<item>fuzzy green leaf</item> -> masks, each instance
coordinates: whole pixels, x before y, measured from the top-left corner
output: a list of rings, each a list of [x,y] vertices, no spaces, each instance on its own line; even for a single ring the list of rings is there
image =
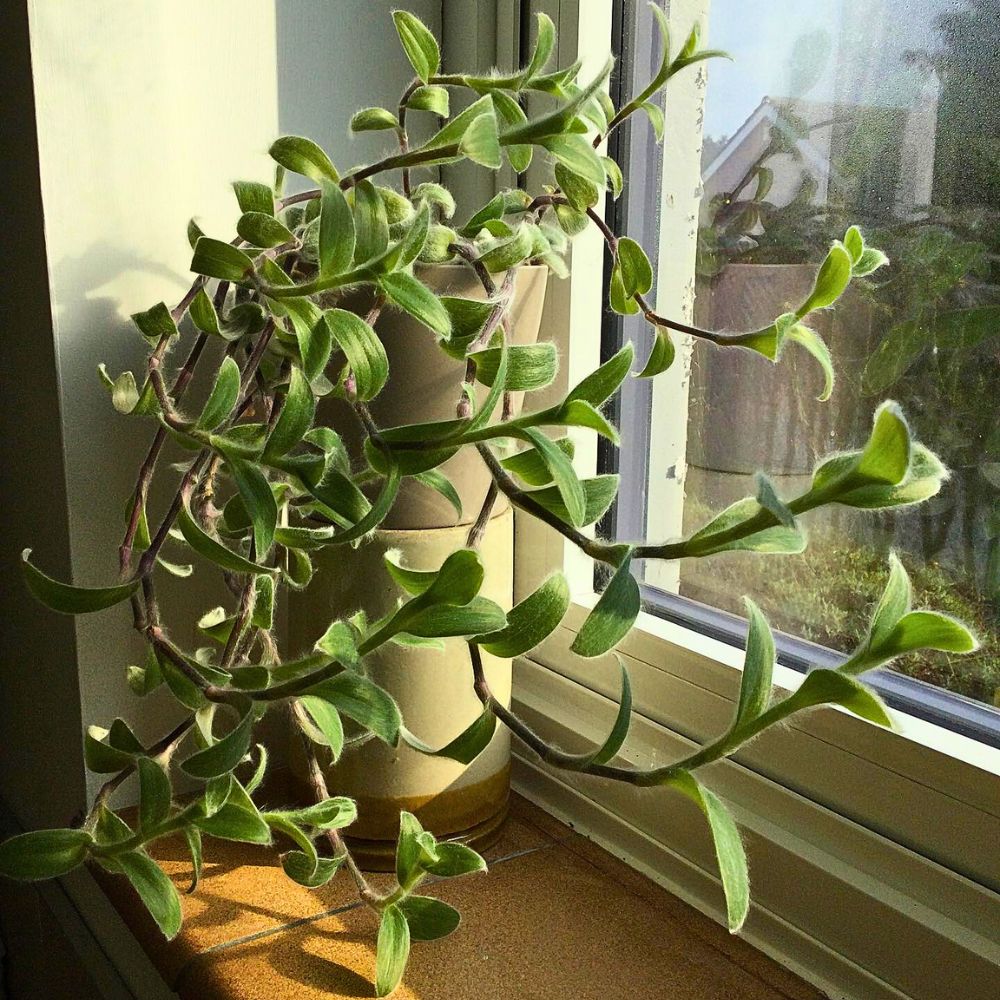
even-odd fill
[[[382,911],[377,941],[376,972],[376,997],[387,997],[396,989],[402,979],[408,959],[410,946],[410,931],[405,915],[398,905],[393,903],[386,906]],[[395,12],[398,15],[405,12]]]
[[[50,829],[24,833],[11,838],[0,844],[0,875],[13,879],[29,881],[41,880],[59,877],[79,866],[87,857],[89,848],[93,841],[89,833],[79,829]]]
[[[186,506],[182,506],[178,514],[178,525],[185,540],[192,549],[218,566],[235,573],[273,573],[278,571],[271,568],[262,566],[249,560],[213,539],[197,524]]]
[[[609,651],[629,633],[641,609],[641,601],[638,583],[631,573],[631,552],[622,559],[604,592],[585,620],[571,646],[572,651],[583,657],[597,657]]]
[[[21,566],[28,589],[37,600],[53,611],[75,615],[103,610],[126,600],[137,591],[140,581],[136,580],[106,588],[83,588],[61,583],[43,573],[31,564],[29,560],[31,549],[24,549],[21,558]]]
[[[461,921],[460,913],[451,906],[435,898],[418,895],[410,895],[399,901],[398,905],[406,919],[412,940],[427,941],[436,940],[447,936],[457,929]]]
[[[496,717],[490,709],[486,709],[466,729],[440,749],[434,749],[403,727],[400,732],[404,742],[412,748],[425,755],[448,758],[466,765],[471,764],[486,748],[490,744],[496,728]]]
[[[796,311],[796,317],[802,318],[812,311],[829,307],[837,300],[847,287],[852,275],[852,261],[850,253],[839,241],[833,244],[817,274],[812,292]]]
[[[213,430],[226,421],[238,401],[241,379],[239,366],[232,357],[226,357],[219,368],[213,388],[195,426],[197,430],[209,431]]]
[[[167,940],[174,938],[181,927],[182,915],[180,901],[177,891],[171,880],[149,856],[140,851],[130,851],[116,856],[115,860],[134,888]]]
[[[507,624],[503,629],[477,636],[475,642],[488,652],[503,659],[518,656],[536,647],[559,626],[569,606],[570,594],[568,582],[563,574],[557,572],[544,581],[537,589],[516,605],[507,614]]]
[[[266,184],[258,182],[246,181],[236,181],[232,184],[241,212],[245,213],[256,212],[274,216],[274,197],[272,189]]]
[[[749,629],[738,704],[733,725],[751,721],[759,716],[767,709],[770,696],[775,655],[775,644],[770,626],[758,607],[751,599],[745,598],[749,621]]]
[[[459,151],[472,161],[491,169],[497,169],[502,165],[496,115],[491,111],[475,118],[460,140]]]
[[[555,380],[558,364],[558,358],[555,345],[551,343],[528,345],[512,345],[507,350],[507,367],[504,387],[505,391],[529,391],[543,388]],[[498,348],[489,348],[469,355],[475,364],[477,380],[488,386],[494,385],[502,351]]]
[[[233,771],[249,751],[255,717],[252,711],[247,713],[235,727],[221,740],[209,747],[194,754],[183,762],[181,768],[190,776],[204,780],[219,777]]]
[[[541,459],[549,469],[554,484],[565,506],[572,526],[581,527],[586,517],[586,496],[582,485],[566,453],[544,434],[534,428],[525,428],[521,433],[533,446]]]
[[[459,493],[448,477],[438,469],[431,469],[412,476],[416,481],[429,488],[434,490],[447,500],[452,506],[460,519],[462,515],[462,502]]]
[[[438,861],[424,864],[425,870],[430,874],[447,878],[487,871],[487,865],[484,859],[474,850],[462,844],[450,842],[437,844]]]
[[[395,115],[383,107],[369,107],[357,111],[350,120],[350,128],[352,132],[374,131],[399,128],[399,123]]]
[[[425,85],[430,82],[430,77],[436,74],[440,67],[440,53],[437,41],[431,31],[412,13],[402,10],[395,10],[392,15],[396,29],[404,50],[417,75]]]
[[[625,344],[615,355],[576,385],[566,397],[566,401],[582,400],[596,407],[600,406],[615,393],[628,374],[634,357],[634,348],[630,342]]]
[[[343,714],[348,716],[372,732],[385,743],[394,746],[398,741],[401,719],[398,706],[388,693],[368,679],[350,670],[345,670],[339,674],[307,689],[303,696],[320,698],[330,703]]]
[[[245,241],[255,247],[271,248],[294,241],[294,236],[284,225],[270,214],[259,212],[245,212],[237,222],[237,233]]]
[[[353,373],[357,398],[362,401],[369,401],[381,391],[389,375],[389,365],[384,346],[371,326],[354,313],[335,308],[324,311],[324,318],[333,340],[343,352]]]
[[[896,656],[920,649],[931,649],[960,654],[973,652],[979,647],[976,639],[966,626],[945,614],[929,610],[915,610],[903,615],[889,634],[879,645],[877,650],[881,655]]]
[[[613,759],[624,744],[630,727],[633,700],[629,675],[621,658],[617,657],[621,675],[621,690],[618,709],[615,720],[607,737],[595,750],[577,756],[575,762],[567,765],[571,769],[583,771],[593,764],[605,764]]]
[[[237,456],[230,451],[225,452],[226,465],[236,484],[245,507],[251,518],[255,550],[259,558],[264,558],[272,544],[278,516],[277,505],[270,485],[258,466]]]
[[[317,182],[328,180],[335,182],[340,180],[338,173],[327,155],[316,143],[309,139],[297,136],[284,136],[275,141],[269,149],[270,156],[285,169],[309,177]]]
[[[616,498],[621,478],[615,474],[606,474],[586,479],[580,481],[585,495],[585,509],[582,526],[593,524],[601,518]],[[550,486],[528,492],[527,496],[555,515],[567,524],[571,523],[568,511],[557,489]]]
[[[253,271],[253,261],[245,253],[225,242],[202,236],[196,244],[190,268],[194,273],[238,283],[244,279]]]
[[[637,374],[638,378],[650,378],[670,368],[675,358],[675,348],[668,329],[656,329],[654,342],[644,368]]]
[[[150,830],[166,818],[170,809],[172,792],[170,780],[162,765],[148,757],[142,756],[137,759],[140,794],[140,830]]]
[[[910,463],[910,438],[908,426],[899,405],[891,401],[885,401],[876,411],[872,431],[854,470],[856,475],[872,481],[894,485],[899,483],[904,479]]]
[[[319,250],[320,272],[324,275],[337,275],[349,269],[353,260],[355,251],[355,224],[352,210],[339,185],[324,179],[321,183],[322,195],[319,229]]]
[[[318,858],[314,867],[308,855],[300,851],[292,851],[282,856],[282,866],[286,875],[294,881],[309,888],[318,888],[328,883],[343,863],[343,858]]]
[[[711,831],[727,906],[727,919],[730,932],[737,933],[744,923],[749,912],[750,898],[748,869],[746,855],[738,828],[727,808],[717,796],[698,782],[691,774],[684,772],[670,782],[696,803],[707,818]]]
[[[618,242],[618,259],[624,289],[626,296],[630,297],[636,294],[646,294],[651,289],[653,281],[652,267],[646,254],[642,247],[629,237],[621,237]]]
[[[410,109],[427,111],[442,117],[447,117],[449,113],[449,93],[445,87],[433,85],[427,85],[416,88],[407,100],[406,105]]]
[[[547,137],[539,142],[565,167],[599,189],[605,185],[606,176],[603,164],[600,157],[586,137],[576,134],[565,134]]]
[[[261,460],[264,464],[275,458],[284,455],[299,443],[311,425],[315,414],[316,403],[307,379],[299,367],[292,367],[289,384],[281,410],[268,438]]]
[[[819,705],[834,704],[842,706],[861,718],[887,728],[892,728],[892,721],[881,699],[873,692],[856,679],[840,671],[824,669],[813,669],[807,675],[800,687],[789,699],[790,705],[796,711]]]
[[[160,302],[146,311],[132,314],[131,318],[145,339],[154,347],[163,338],[170,338],[178,334],[178,329],[169,310],[164,303]]]
[[[391,301],[436,333],[447,338],[451,332],[451,319],[446,309],[430,289],[410,274],[403,272],[395,273],[381,276],[378,280],[379,286]]]

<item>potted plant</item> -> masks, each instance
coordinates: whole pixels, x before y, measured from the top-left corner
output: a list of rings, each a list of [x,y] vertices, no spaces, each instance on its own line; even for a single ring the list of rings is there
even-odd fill
[[[428,876],[453,877],[486,869],[475,850],[425,830],[410,810],[399,811],[394,888],[376,892],[343,839],[358,813],[354,799],[331,792],[320,756],[345,753],[345,717],[361,730],[350,738],[465,763],[477,760],[502,725],[551,765],[608,780],[672,788],[701,807],[716,847],[731,930],[740,929],[749,907],[746,861],[738,830],[725,806],[699,779],[699,771],[799,710],[835,703],[882,726],[891,724],[885,707],[859,678],[866,671],[915,648],[969,649],[976,643],[963,625],[934,611],[911,611],[908,579],[895,560],[864,641],[839,669],[815,669],[790,696],[771,693],[774,646],[768,624],[754,605],[738,709],[726,733],[682,760],[645,770],[616,759],[630,728],[631,693],[624,667],[620,710],[606,741],[573,754],[548,744],[511,711],[504,690],[496,690],[483,654],[503,659],[529,651],[557,627],[569,604],[568,584],[558,571],[509,611],[483,594],[485,525],[498,495],[553,528],[611,571],[610,582],[572,644],[580,657],[609,655],[635,622],[640,606],[631,560],[699,558],[732,550],[801,551],[800,515],[829,503],[876,510],[916,502],[936,493],[947,473],[933,454],[914,440],[896,404],[883,403],[863,446],[824,459],[801,494],[782,500],[763,476],[756,490],[683,540],[634,544],[596,538],[586,532],[615,495],[615,477],[577,478],[563,442],[545,432],[576,425],[619,440],[601,409],[633,369],[629,344],[549,407],[532,408],[529,394],[555,376],[553,352],[508,340],[510,270],[536,259],[559,273],[563,237],[591,223],[602,229],[613,264],[611,308],[641,313],[658,329],[655,345],[638,376],[654,377],[671,363],[670,328],[777,360],[788,343],[805,347],[829,370],[828,353],[804,320],[834,303],[852,279],[884,261],[855,228],[831,247],[805,300],[763,328],[727,336],[678,324],[649,306],[652,270],[639,244],[606,228],[594,208],[607,184],[617,192],[620,172],[596,151],[601,139],[637,111],[677,72],[714,54],[699,48],[697,30],[672,54],[662,16],[663,59],[648,87],[618,109],[601,92],[605,72],[579,86],[576,67],[546,72],[555,37],[551,20],[539,17],[538,44],[527,67],[506,77],[440,73],[437,41],[414,16],[395,13],[400,39],[417,76],[406,104],[442,114],[448,89],[470,88],[481,96],[424,144],[411,149],[402,120],[377,109],[364,114],[396,131],[401,149],[342,176],[319,147],[302,137],[279,138],[271,150],[280,167],[314,179],[316,189],[284,196],[261,184],[237,184],[243,214],[232,242],[193,233],[196,280],[176,308],[158,304],[134,319],[151,344],[144,379],[125,373],[110,381],[117,408],[156,421],[154,444],[131,500],[117,584],[90,589],[51,579],[23,555],[29,591],[54,611],[93,614],[126,602],[149,651],[145,665],[128,668],[128,684],[141,695],[164,683],[184,709],[180,723],[148,746],[121,719],[84,735],[87,767],[110,776],[81,823],[26,833],[0,844],[0,875],[24,879],[55,878],[85,863],[129,879],[167,937],[178,933],[182,914],[176,888],[146,851],[149,843],[178,830],[188,839],[196,884],[205,837],[275,845],[289,878],[317,887],[345,868],[379,918],[375,992],[388,996],[401,980],[412,941],[443,937],[460,923],[457,911],[419,890]],[[403,482],[439,468],[463,449],[476,453],[492,480],[470,529],[431,567],[385,552],[383,570],[403,596],[376,620],[364,612],[311,621],[310,648],[295,655],[282,652],[272,616],[277,589],[309,586],[313,553],[364,549],[394,507]],[[465,683],[479,704],[472,722],[444,746],[434,745],[369,671],[375,654],[393,645],[420,650],[442,638],[463,644]],[[454,360],[454,416],[417,424],[381,425],[371,407],[393,376],[371,311],[391,303],[439,337],[441,350]],[[431,215],[441,192],[411,186],[410,171],[463,158],[495,170],[505,157],[520,171],[532,152],[555,158],[555,186],[533,195],[498,195],[462,233]],[[220,571],[233,593],[232,607],[201,622],[216,646],[186,651],[173,638],[155,597],[169,538]],[[256,742],[263,716],[284,711],[295,724],[314,801],[293,808],[263,804],[266,752]],[[167,512],[150,524],[145,507],[159,448],[169,435],[191,450]],[[440,296],[413,270],[420,257],[467,263],[487,292],[485,299]],[[341,434],[317,418],[317,401],[329,396],[349,406],[364,428],[359,460],[352,461]],[[220,348],[207,401],[188,413],[181,407],[195,368],[216,340]],[[139,814],[130,823],[112,808],[111,795],[134,775],[138,783]],[[516,102],[527,89],[552,95],[553,109],[529,120]],[[175,378],[167,378],[168,354],[192,334],[194,343]],[[364,317],[343,307],[361,288],[378,300]],[[413,207],[391,223],[385,205],[397,197]],[[402,171],[395,198],[375,185]],[[195,784],[194,795],[174,794],[181,775]],[[514,394],[522,391],[529,403],[514,417]],[[182,336],[177,325],[187,315],[197,331]]]

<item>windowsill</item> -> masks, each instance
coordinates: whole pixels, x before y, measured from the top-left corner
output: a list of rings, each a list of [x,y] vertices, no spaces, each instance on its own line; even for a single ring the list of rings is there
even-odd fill
[[[732,997],[736,1000],[819,1000],[821,995],[797,977],[557,820],[515,795],[511,817],[500,842],[489,852],[490,874],[436,885],[432,891],[463,912],[463,926],[446,942],[415,945],[399,998],[508,1000],[514,996],[632,997],[643,1000]],[[356,900],[351,882],[343,873],[318,892],[295,885],[282,872],[273,851],[215,841],[197,894],[183,897],[186,923],[175,942],[163,942],[123,881],[105,876],[106,890],[168,984],[182,997],[203,1000],[243,1000],[250,997],[325,998],[371,996],[376,918]],[[183,845],[165,842],[154,852],[181,889],[191,876]]]
[[[719,693],[732,695],[737,692],[744,654],[744,650],[643,610],[637,620],[634,631],[619,648],[620,652],[648,651],[650,641],[663,643],[663,653],[685,652],[702,661],[710,661],[717,666],[710,677],[702,676],[701,681]],[[905,757],[906,745],[898,746],[900,737],[929,751],[993,777],[1000,777],[1000,750],[895,709],[889,709],[897,727],[892,732],[881,730],[869,723],[860,723],[846,710],[833,708],[837,715],[850,720],[852,725],[863,725],[871,738],[887,740],[897,744],[897,752],[892,755],[893,760]],[[598,593],[578,594],[573,597],[578,609],[571,609],[565,624],[574,631],[600,597]],[[775,665],[773,678],[775,687],[787,692],[795,691],[802,682],[804,673],[780,664]],[[807,722],[792,720],[792,726],[809,727],[816,717],[812,714]],[[912,764],[926,767],[926,759]],[[663,669],[676,670],[676,662]],[[662,661],[669,662],[671,656],[665,655]],[[848,733],[843,732],[844,738],[850,740]]]

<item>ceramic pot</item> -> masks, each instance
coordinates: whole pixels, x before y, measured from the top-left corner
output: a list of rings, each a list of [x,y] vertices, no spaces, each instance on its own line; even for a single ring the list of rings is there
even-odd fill
[[[470,765],[418,753],[404,743],[392,748],[374,739],[346,748],[338,763],[323,762],[331,793],[347,795],[358,801],[359,819],[346,831],[358,862],[370,870],[392,870],[400,809],[410,810],[437,836],[458,839],[481,849],[494,841],[506,816],[510,765],[509,732],[499,725],[489,747]],[[464,545],[467,527],[457,526],[442,529],[380,530],[358,549],[334,548],[324,550],[316,562],[316,576],[307,591],[292,595],[289,611],[290,632],[297,647],[308,648],[333,620],[363,609],[372,620],[390,611],[405,594],[385,571],[383,557],[388,550],[401,550],[405,564],[418,569],[437,569],[449,554]],[[474,692],[467,646],[463,639],[445,639],[444,650],[385,645],[366,657],[366,673],[398,701],[406,726],[429,746],[445,746],[481,714],[481,705]],[[512,603],[513,512],[509,508],[490,519],[480,551],[486,569],[481,594],[509,610]],[[512,662],[482,653],[492,693],[509,705]],[[300,740],[290,742],[291,771],[304,793],[305,763]]]
[[[390,366],[390,381],[369,406],[376,422],[380,427],[453,419],[465,370],[465,363],[449,357],[437,345],[437,336],[409,315],[393,309],[385,309],[374,326],[385,347]],[[398,497],[382,527],[407,529],[447,527],[475,521],[490,483],[489,474],[475,450],[467,447],[438,468],[454,484],[463,505],[461,515],[438,493],[411,478],[404,479]],[[510,343],[521,345],[534,343],[538,337],[549,268],[542,265],[523,265],[516,269],[509,317]],[[437,294],[479,300],[486,297],[479,280],[467,265],[450,264],[420,266],[416,275]],[[350,452],[358,454],[363,437],[359,422],[347,405],[330,400],[325,417],[342,435]],[[363,315],[371,303],[370,293],[356,293],[337,304]],[[520,412],[523,394],[513,394],[515,413]],[[507,500],[499,497],[493,511],[507,508]],[[505,273],[493,275],[497,288],[503,284]],[[487,388],[476,385],[480,400],[486,396]]]

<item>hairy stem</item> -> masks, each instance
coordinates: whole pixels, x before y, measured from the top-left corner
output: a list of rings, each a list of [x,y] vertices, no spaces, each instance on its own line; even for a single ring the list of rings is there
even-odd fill
[[[325,832],[335,857],[342,857],[356,884],[360,898],[378,913],[386,898],[379,893],[370,885],[348,849],[338,830],[330,829]],[[330,797],[324,774],[319,764],[313,744],[301,727],[303,710],[297,704],[294,708],[296,720],[299,724],[299,736],[302,742],[308,764],[310,784],[316,801],[321,803]]]

